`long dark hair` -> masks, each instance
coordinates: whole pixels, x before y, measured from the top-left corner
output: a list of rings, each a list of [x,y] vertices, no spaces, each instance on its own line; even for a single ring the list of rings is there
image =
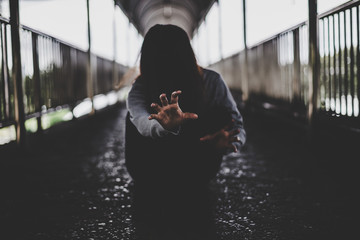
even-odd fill
[[[179,27],[172,25],[158,25],[152,27],[145,36],[141,50],[140,69],[140,75],[137,81],[143,81],[146,86],[147,96],[150,105],[151,102],[159,102],[159,95],[165,92],[169,99],[172,92],[180,89],[182,93],[179,98],[179,104],[183,111],[198,112],[202,99],[203,80],[201,68],[198,65],[192,48],[188,36],[184,30]]]

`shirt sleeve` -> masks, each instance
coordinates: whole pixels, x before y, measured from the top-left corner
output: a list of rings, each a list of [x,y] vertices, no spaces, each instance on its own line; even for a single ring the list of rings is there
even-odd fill
[[[160,138],[169,135],[169,134],[176,135],[179,133],[170,131],[163,128],[159,122],[155,119],[149,120],[148,118],[151,113],[147,105],[151,105],[146,102],[145,86],[141,81],[135,81],[129,93],[127,100],[127,108],[130,114],[130,120],[135,126],[141,135],[147,137],[156,138]]]
[[[213,99],[214,99],[214,103],[215,105],[224,107],[231,115],[231,116],[234,121],[234,125],[233,129],[240,129],[240,133],[236,136],[240,138],[240,142],[234,142],[233,145],[235,145],[238,150],[245,144],[246,138],[246,133],[244,127],[242,115],[240,113],[237,107],[237,105],[228,87],[222,78],[219,74],[216,81],[215,80],[215,85],[213,86],[215,89]]]

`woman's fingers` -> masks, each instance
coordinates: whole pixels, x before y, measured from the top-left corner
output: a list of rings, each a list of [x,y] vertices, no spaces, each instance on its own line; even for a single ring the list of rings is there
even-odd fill
[[[152,114],[147,118],[150,120],[154,119],[159,120],[160,118],[158,114]]]
[[[171,104],[178,103],[178,97],[181,93],[181,92],[179,89],[178,91],[174,91],[171,96]]]
[[[179,95],[182,93],[181,90],[176,90],[178,91],[174,91],[171,95],[170,103],[173,104],[177,104],[178,102]],[[162,104],[162,106],[166,106],[169,105],[168,98],[167,100],[166,94],[162,93],[164,94],[159,95],[161,96],[159,97]]]
[[[184,121],[185,120],[194,120],[198,118],[198,115],[194,113],[189,113],[187,112],[183,114]]]
[[[161,111],[161,107],[157,104],[156,103],[152,103],[151,106],[155,111],[160,112]]]
[[[200,141],[204,142],[205,141],[209,141],[213,139],[214,139],[214,135],[208,134],[210,135],[203,136],[205,137],[200,138]]]
[[[235,129],[230,131],[229,132],[229,136],[234,136],[240,133],[240,130],[239,129]]]
[[[159,97],[163,107],[168,105],[168,100],[166,96],[166,94],[162,93],[164,94],[159,95],[161,96]]]

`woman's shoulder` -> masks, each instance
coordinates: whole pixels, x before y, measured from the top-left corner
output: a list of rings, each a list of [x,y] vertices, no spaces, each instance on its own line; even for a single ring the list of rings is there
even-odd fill
[[[208,80],[221,79],[221,75],[217,72],[213,70],[206,68],[202,68],[204,80]]]
[[[203,76],[205,88],[209,89],[219,87],[219,85],[223,85],[224,82],[220,74],[217,72],[213,70],[204,68],[202,69],[203,73]]]

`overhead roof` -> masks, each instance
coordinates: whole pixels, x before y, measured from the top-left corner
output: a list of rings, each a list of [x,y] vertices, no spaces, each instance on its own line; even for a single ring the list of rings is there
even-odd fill
[[[212,5],[217,0],[114,0],[124,11],[132,22],[140,32],[141,34],[145,34],[151,26],[158,23],[161,24],[174,24],[181,27],[191,36],[201,20],[202,20]]]

